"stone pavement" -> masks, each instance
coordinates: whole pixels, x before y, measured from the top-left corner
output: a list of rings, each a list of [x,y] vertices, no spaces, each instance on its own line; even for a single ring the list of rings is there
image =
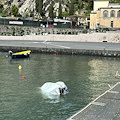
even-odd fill
[[[59,35],[55,34],[41,35],[33,35],[17,36],[0,36],[0,40],[32,40],[47,41],[70,41],[85,42],[105,42],[116,43],[120,43],[120,33],[94,33],[90,34],[86,34],[72,35],[63,35],[59,34],[61,35],[57,34]]]

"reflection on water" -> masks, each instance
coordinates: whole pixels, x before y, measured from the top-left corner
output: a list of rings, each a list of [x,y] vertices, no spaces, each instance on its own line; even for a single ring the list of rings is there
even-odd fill
[[[87,56],[74,56],[56,55],[58,56],[51,55],[31,54],[31,57],[27,59],[10,60],[10,58],[6,58],[6,53],[0,53],[0,109],[0,120],[57,120],[65,120],[88,104],[91,101],[97,97],[101,94],[106,90],[109,89],[108,84],[113,85],[120,80],[115,78],[116,71],[120,72],[120,59],[118,58],[91,57]],[[64,96],[56,97],[49,97],[42,94],[39,88],[46,82],[56,82],[58,81],[62,81],[66,84],[69,89],[69,94]],[[21,70],[18,69],[19,65],[23,66]],[[23,80],[22,76],[26,76]]]
[[[44,100],[48,103],[57,103],[65,101],[64,100],[61,96],[57,95],[55,95],[44,92],[41,91],[41,94]]]

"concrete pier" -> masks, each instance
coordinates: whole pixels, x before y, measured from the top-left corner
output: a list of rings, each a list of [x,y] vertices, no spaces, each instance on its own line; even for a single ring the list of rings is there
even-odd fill
[[[72,116],[68,119],[66,120],[120,120],[120,82],[114,85],[115,86],[110,87],[110,89],[108,90],[93,101],[90,103],[84,108]]]
[[[46,41],[28,40],[0,40],[0,51],[4,52],[8,52],[9,50],[13,50],[11,51],[16,52],[24,50],[31,50],[33,54],[34,53],[48,53],[50,54],[55,53],[59,54],[74,55],[88,55],[95,56],[112,57],[120,57],[120,43],[115,43],[93,42],[82,42],[64,41]]]

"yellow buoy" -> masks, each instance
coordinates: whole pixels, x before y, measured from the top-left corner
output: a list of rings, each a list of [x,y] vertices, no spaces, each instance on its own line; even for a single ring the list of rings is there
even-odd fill
[[[21,67],[23,66],[19,65],[19,70],[23,68]]]

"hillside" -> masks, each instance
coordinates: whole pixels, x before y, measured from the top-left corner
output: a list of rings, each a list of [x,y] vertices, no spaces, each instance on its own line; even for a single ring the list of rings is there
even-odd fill
[[[0,3],[1,4],[2,4],[5,11],[5,14],[9,15],[12,13],[10,13],[12,5],[16,5],[19,9],[20,16],[21,15],[24,17],[30,16],[31,12],[35,11],[34,12],[34,14],[37,15],[39,14],[36,12],[35,6],[36,8],[35,0],[1,0]],[[52,0],[43,0],[43,10],[45,14],[46,18],[48,15],[49,8],[51,1]],[[53,0],[54,7],[54,11],[58,11],[57,10],[59,6],[59,0]],[[65,0],[62,2],[63,10],[64,10],[66,6],[65,5],[65,1],[67,0]],[[2,14],[2,11],[1,12]]]
[[[60,0],[0,0],[0,12],[1,16],[13,16],[11,15],[21,16],[26,18],[27,17],[31,17],[29,16],[33,17],[33,14],[35,17],[39,17],[43,16],[48,17],[49,15],[49,8],[51,4],[53,5],[53,9],[54,17],[58,16],[59,8],[59,2]],[[93,1],[95,0],[61,0],[62,15],[63,16],[67,16],[75,14],[84,15],[88,16],[93,8]],[[12,12],[11,11],[13,5],[17,5],[15,7],[17,6],[17,8],[13,8],[13,11],[17,11],[15,10],[18,9],[18,14],[16,14]],[[120,0],[109,0],[112,2],[118,2],[119,4]],[[39,12],[38,12],[40,8],[41,7],[43,8],[41,8],[42,14]],[[41,4],[42,1],[42,6]]]
[[[34,16],[39,17],[40,17],[39,11],[38,13],[36,10],[37,5],[38,6],[36,3],[36,1],[37,1],[41,2],[40,1],[44,2],[42,4],[42,10],[44,14],[44,16],[48,17],[49,16],[48,12],[49,14],[49,8],[52,2],[54,10],[53,13],[54,11],[54,16],[58,16],[59,2],[60,0],[1,0],[0,3],[0,12],[2,15],[3,16],[10,16],[12,15],[11,10],[12,6],[15,5],[17,6],[19,11],[18,11],[20,16],[21,15],[22,17],[26,17],[33,16],[34,13]],[[84,12],[87,8],[87,12],[88,10],[90,14],[90,10],[88,9],[92,9],[90,2],[94,0],[61,0],[61,1],[62,12],[63,16],[68,16],[69,14],[70,8],[70,6],[72,10],[74,7],[74,14],[82,14],[86,12]],[[72,2],[73,2],[73,6],[71,7]]]

